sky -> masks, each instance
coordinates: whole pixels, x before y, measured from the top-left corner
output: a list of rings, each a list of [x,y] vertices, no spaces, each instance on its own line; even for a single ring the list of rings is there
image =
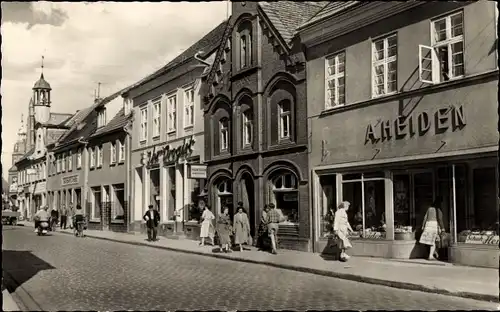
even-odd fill
[[[40,78],[42,54],[44,58],[44,77],[51,84],[52,113],[73,113],[92,104],[97,84],[101,82],[100,93],[101,97],[111,94],[139,80],[163,66],[190,46],[223,21],[229,15],[227,2],[131,2],[127,3],[107,2],[90,3],[86,2],[69,2],[55,3],[42,1],[38,2],[1,2],[2,22],[1,26],[2,44],[2,79],[1,84],[2,106],[2,155],[3,173],[6,178],[11,164],[11,157],[22,115],[26,123],[28,107],[33,85]]]

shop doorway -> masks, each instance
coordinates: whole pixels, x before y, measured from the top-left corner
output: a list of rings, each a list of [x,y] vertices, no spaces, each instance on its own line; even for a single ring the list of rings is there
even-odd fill
[[[81,190],[82,189],[78,188],[76,189],[75,190],[75,204],[76,202],[75,206],[76,208],[76,205],[80,205],[81,207]]]
[[[155,169],[150,169],[150,195],[151,197],[150,202],[154,207],[160,214],[161,216],[160,193],[160,169],[158,168],[153,168]]]
[[[252,237],[256,234],[255,232],[256,224],[255,219],[256,221],[255,211],[256,213],[255,204],[254,178],[253,180],[252,176],[248,173],[244,173],[242,176],[240,185],[241,189],[241,200],[243,203],[243,207],[248,211],[246,211],[249,218],[250,226],[250,233]]]

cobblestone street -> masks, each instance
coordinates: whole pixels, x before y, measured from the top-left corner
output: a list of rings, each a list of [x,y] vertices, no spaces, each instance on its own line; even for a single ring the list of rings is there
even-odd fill
[[[43,310],[245,310],[370,309],[417,309],[421,310],[456,309],[477,309],[496,310],[498,304],[371,285],[258,265],[212,258],[86,238],[82,239],[59,233],[37,238],[31,227],[3,227],[3,268],[12,276]]]

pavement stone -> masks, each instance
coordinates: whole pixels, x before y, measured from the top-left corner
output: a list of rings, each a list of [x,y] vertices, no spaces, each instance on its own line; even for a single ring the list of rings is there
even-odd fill
[[[199,247],[197,241],[169,239],[162,237],[156,242],[147,242],[144,235],[89,230],[84,233],[89,237],[139,245],[151,246],[165,249],[245,262],[256,263],[305,272],[363,282],[405,289],[452,295],[467,298],[490,301],[498,301],[499,292],[498,285],[498,269],[468,267],[449,264],[437,263],[428,264],[387,259],[360,257],[352,257],[347,263],[325,260],[318,254],[286,250],[282,250],[276,255],[258,251],[253,247],[247,247],[249,251],[226,254],[214,253],[212,246]],[[69,230],[59,230],[64,233],[73,233]]]
[[[373,309],[398,310],[416,309],[425,310],[452,309],[470,309],[495,310],[498,305],[494,303],[421,292],[402,290],[384,286],[372,285],[267,266],[170,251],[88,238],[79,238],[59,233],[38,237],[28,228],[19,227],[3,232],[3,266],[20,284],[42,310],[108,310],[187,310],[292,310],[296,311],[350,309],[360,310]]]

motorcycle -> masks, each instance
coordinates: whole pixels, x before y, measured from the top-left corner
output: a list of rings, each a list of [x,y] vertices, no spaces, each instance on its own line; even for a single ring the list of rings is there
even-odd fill
[[[39,226],[38,224],[38,228],[37,235],[39,236],[46,235],[48,232],[49,227],[49,223],[46,221],[40,221]]]

